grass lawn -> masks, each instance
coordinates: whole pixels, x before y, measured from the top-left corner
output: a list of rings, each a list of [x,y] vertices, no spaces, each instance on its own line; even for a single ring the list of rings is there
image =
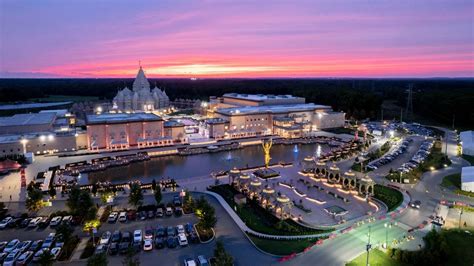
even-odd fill
[[[461,190],[461,174],[459,173],[457,174],[449,175],[444,177],[442,182],[441,185],[442,186],[448,188],[455,188],[454,192],[458,194],[465,195],[465,196],[474,197],[474,192],[470,192]]]
[[[405,265],[391,258],[385,253],[379,249],[375,249],[370,252],[369,259],[369,264],[372,266],[396,266]],[[367,257],[366,253],[364,253],[359,256],[350,262],[345,265],[348,266],[365,266],[366,264],[366,257]]]
[[[466,160],[473,166],[474,166],[474,156],[464,155],[462,155],[462,158]]]
[[[462,265],[474,265],[474,246],[472,245],[474,242],[474,231],[470,231],[470,235],[465,232],[458,230],[447,230],[442,232],[445,235],[449,250],[448,258],[445,265],[461,266]]]
[[[257,246],[262,250],[269,253],[276,255],[282,255],[280,256],[288,255],[294,253],[298,253],[302,252],[305,248],[310,246],[314,244],[318,239],[315,238],[299,240],[278,240],[264,239],[252,236],[249,236],[253,243]]]
[[[237,213],[244,223],[250,228],[255,231],[262,233],[274,235],[298,235],[317,234],[326,232],[328,231],[314,229],[302,226],[290,219],[284,220],[282,221],[268,211],[257,204],[249,201],[248,203],[241,206],[235,204],[233,196],[238,193],[234,188],[226,184],[224,185],[215,186],[210,190],[222,196],[231,207],[237,207]]]
[[[374,188],[374,197],[382,201],[386,204],[389,209],[389,211],[392,211],[398,207],[403,201],[403,197],[402,193],[395,189],[388,187],[376,184]]]

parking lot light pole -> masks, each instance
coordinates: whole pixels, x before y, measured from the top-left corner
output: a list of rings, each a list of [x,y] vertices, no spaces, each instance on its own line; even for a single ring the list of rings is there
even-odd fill
[[[388,245],[388,229],[392,227],[392,223],[390,222],[391,223],[386,222],[384,225],[384,226],[386,229],[386,233],[385,235],[386,237],[384,245],[384,248],[387,249]]]
[[[371,231],[371,227],[369,224],[368,230],[369,228],[368,237],[368,241],[366,247],[367,255],[366,262],[366,266],[367,266],[371,265],[369,263],[369,258],[371,246],[370,241]]]

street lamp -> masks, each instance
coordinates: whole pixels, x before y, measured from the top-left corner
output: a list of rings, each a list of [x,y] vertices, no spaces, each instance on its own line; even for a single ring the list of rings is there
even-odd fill
[[[367,257],[366,262],[366,266],[369,266],[369,258],[371,246],[370,241],[371,227],[369,224],[368,230],[369,228],[368,235],[368,241],[366,247]]]
[[[383,246],[386,249],[388,245],[388,229],[392,227],[392,223],[385,223],[384,226],[386,229],[386,237],[385,242]]]
[[[23,138],[23,139],[20,140],[20,141],[23,146],[23,152],[25,155],[27,151],[26,150],[26,145],[28,142],[28,140]]]

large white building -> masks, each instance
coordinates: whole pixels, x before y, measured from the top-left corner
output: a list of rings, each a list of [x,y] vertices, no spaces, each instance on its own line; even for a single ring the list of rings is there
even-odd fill
[[[462,147],[462,154],[472,156],[474,156],[474,131],[470,130],[472,131],[464,131],[460,133],[460,139]]]
[[[123,112],[150,111],[166,108],[170,106],[170,101],[165,91],[155,86],[151,91],[150,84],[146,77],[144,72],[141,66],[132,86],[132,91],[127,87],[119,91],[113,100],[113,109]]]
[[[474,192],[474,166],[469,166],[471,167],[464,167],[462,168],[461,179],[461,190],[466,191]]]
[[[342,112],[334,112],[330,106],[306,103],[304,98],[287,95],[278,95],[246,94],[230,93],[225,94],[221,97],[211,97],[208,107],[208,115],[214,119],[209,119],[207,123],[208,136],[216,139],[252,137],[266,135],[277,135],[289,138],[295,138],[309,136],[315,132],[322,129],[342,127],[345,122],[345,114]]]

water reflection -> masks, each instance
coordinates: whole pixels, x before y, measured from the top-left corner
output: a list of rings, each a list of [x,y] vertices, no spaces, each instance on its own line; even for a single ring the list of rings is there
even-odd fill
[[[154,177],[157,181],[161,178],[172,178],[176,179],[207,175],[211,172],[217,172],[223,170],[227,170],[234,166],[243,167],[260,165],[264,165],[264,158],[262,148],[260,145],[246,147],[238,150],[194,155],[188,156],[178,156],[176,155],[153,158],[148,161],[133,163],[127,166],[111,168],[101,172],[90,173],[87,178],[83,178],[79,181],[82,183],[102,181],[109,181],[117,183],[138,179],[144,182],[150,182]],[[301,161],[306,156],[314,154],[318,144],[294,145],[273,145],[271,151],[272,163],[283,161]],[[328,146],[324,145],[320,148],[325,152],[329,150]],[[294,152],[295,148],[298,152]]]

